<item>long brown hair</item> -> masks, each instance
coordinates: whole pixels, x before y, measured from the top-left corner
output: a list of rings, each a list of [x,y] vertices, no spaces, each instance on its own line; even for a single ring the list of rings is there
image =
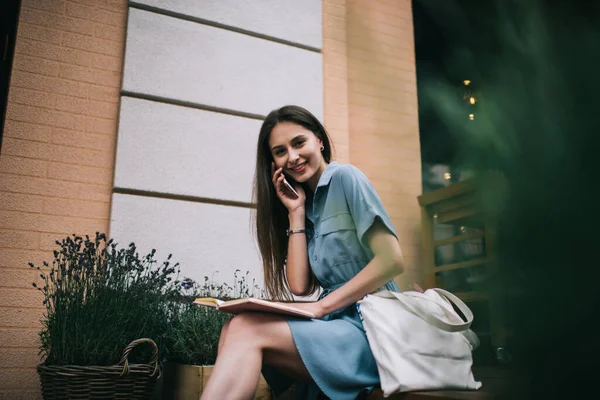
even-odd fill
[[[288,227],[288,211],[278,198],[272,181],[271,164],[274,161],[269,146],[270,133],[279,122],[289,122],[297,124],[313,132],[322,142],[324,147],[322,154],[325,161],[330,162],[332,153],[331,142],[325,129],[318,119],[307,110],[298,106],[288,105],[270,112],[265,119],[261,127],[258,140],[256,166],[253,191],[253,200],[256,205],[255,222],[255,234],[263,261],[264,279],[267,291],[272,299],[287,300],[291,298],[289,289],[286,283],[284,268],[286,258],[288,239],[285,232]],[[320,286],[315,276],[311,273],[309,288],[309,294],[314,293]]]

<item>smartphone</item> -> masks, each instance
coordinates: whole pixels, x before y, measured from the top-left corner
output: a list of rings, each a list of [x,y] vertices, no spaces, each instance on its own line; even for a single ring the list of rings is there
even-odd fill
[[[284,175],[283,185],[284,184],[291,194],[293,198],[298,198],[299,196],[298,194],[292,186],[286,179]]]

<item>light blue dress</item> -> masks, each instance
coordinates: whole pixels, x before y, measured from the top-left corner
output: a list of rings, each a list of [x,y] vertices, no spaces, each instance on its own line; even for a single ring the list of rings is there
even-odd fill
[[[331,162],[322,174],[312,199],[307,199],[306,213],[314,228],[308,234],[308,253],[311,267],[323,289],[322,298],[341,286],[352,278],[369,263],[374,256],[367,243],[365,233],[377,218],[397,237],[395,229],[376,192],[366,176],[359,170],[351,165]],[[370,349],[364,329],[356,308],[355,304],[326,316],[322,319],[305,320],[289,318],[288,322],[298,351],[315,384],[297,384],[295,391],[297,399],[316,398],[319,389],[329,398],[335,400],[354,400],[362,391],[378,386],[380,381],[375,360]],[[272,390],[278,395],[287,389],[294,381],[274,368],[265,365],[262,372]],[[383,288],[399,292],[397,284],[391,280]]]

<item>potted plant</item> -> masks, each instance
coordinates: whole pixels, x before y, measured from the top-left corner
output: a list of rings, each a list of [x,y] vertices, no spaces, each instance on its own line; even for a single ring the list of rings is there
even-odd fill
[[[164,369],[163,400],[197,400],[202,392],[212,371],[217,356],[218,344],[221,328],[232,316],[208,307],[201,307],[191,304],[196,297],[213,297],[226,300],[234,298],[262,296],[262,291],[255,285],[250,286],[248,275],[240,276],[240,271],[236,270],[234,275],[235,281],[232,287],[225,283],[216,283],[206,276],[202,286],[188,278],[181,282],[182,300],[178,305],[169,325],[168,334],[169,338],[166,355],[167,363]],[[262,377],[253,399],[267,400],[271,399],[270,390]]]
[[[151,396],[158,374],[158,362],[164,346],[169,318],[173,313],[173,300],[179,295],[178,264],[171,264],[170,256],[160,265],[155,259],[155,250],[144,256],[139,255],[134,243],[119,249],[113,240],[108,240],[104,234],[97,233],[94,238],[73,235],[56,242],[60,249],[55,250],[53,263],[44,262],[41,266],[29,265],[39,270],[42,284],[32,283],[43,293],[46,310],[42,323],[40,352],[44,360],[37,368],[40,377],[44,399],[67,398],[112,398],[145,399]],[[139,344],[147,345],[135,348]]]

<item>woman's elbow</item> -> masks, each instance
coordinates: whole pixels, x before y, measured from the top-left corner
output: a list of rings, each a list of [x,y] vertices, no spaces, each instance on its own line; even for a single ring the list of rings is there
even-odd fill
[[[292,294],[296,296],[300,296],[300,297],[308,295],[308,286],[292,285],[290,283],[289,287]]]
[[[390,269],[393,271],[394,275],[398,275],[403,273],[405,269],[405,265],[404,258],[401,252],[397,251],[390,259]]]

